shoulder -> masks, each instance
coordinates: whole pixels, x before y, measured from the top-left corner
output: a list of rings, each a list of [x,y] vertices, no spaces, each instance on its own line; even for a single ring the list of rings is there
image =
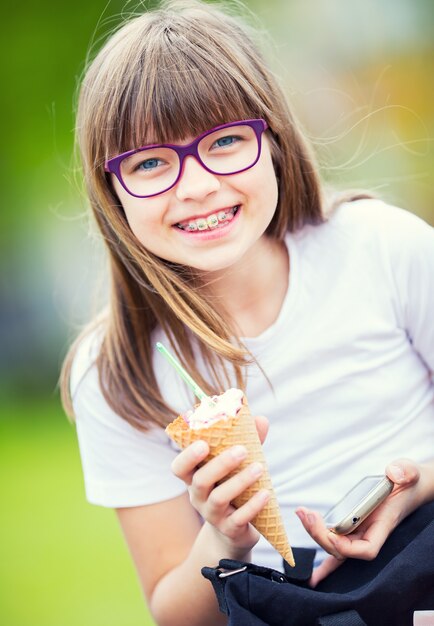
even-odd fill
[[[352,251],[348,254],[362,255],[369,269],[373,264],[377,269],[383,267],[392,283],[406,282],[421,271],[432,274],[434,269],[434,228],[422,219],[409,211],[376,199],[370,199],[346,203],[340,206],[329,219],[329,231],[336,240],[343,239],[347,242],[347,249]]]
[[[402,260],[407,254],[411,256],[420,254],[421,250],[433,249],[434,229],[422,219],[409,211],[389,204],[381,200],[364,198],[356,201],[341,203],[330,213],[322,224],[315,226],[308,226],[298,233],[296,238],[303,247],[317,249],[326,247],[328,251],[334,250],[351,254],[362,251],[369,254],[380,254],[389,257],[399,255]]]
[[[386,238],[397,237],[408,239],[412,237],[417,238],[426,234],[432,234],[433,229],[419,217],[409,211],[399,207],[391,205],[379,199],[364,199],[351,202],[340,204],[329,217],[326,223],[332,228],[343,231],[347,230],[351,231],[353,235],[360,234],[360,236],[373,235]]]
[[[104,335],[104,331],[100,327],[82,335],[77,345],[72,366],[71,379],[71,393],[87,498],[91,503],[114,508],[152,504],[178,496],[185,491],[185,485],[170,472],[170,465],[179,450],[161,427],[151,426],[145,431],[137,429],[115,412],[105,398],[100,382],[97,361]]]
[[[380,199],[364,199],[341,203],[330,213],[322,224],[306,227],[291,237],[295,253],[303,260],[303,269],[312,268],[314,276],[325,275],[342,276],[345,272],[363,274],[370,277],[371,281],[390,285],[399,289],[408,284],[414,276],[424,277],[424,283],[432,281],[434,272],[434,229],[418,216],[404,209],[388,204]]]
[[[330,219],[330,228],[340,235],[344,234],[348,244],[346,248],[348,259],[356,260],[356,267],[359,277],[362,271],[368,276],[371,283],[377,283],[383,293],[388,293],[395,306],[396,315],[400,325],[406,329],[414,344],[422,351],[421,345],[432,344],[432,338],[428,336],[429,331],[434,303],[434,228],[418,216],[404,209],[387,204],[379,200],[365,200],[342,205]]]

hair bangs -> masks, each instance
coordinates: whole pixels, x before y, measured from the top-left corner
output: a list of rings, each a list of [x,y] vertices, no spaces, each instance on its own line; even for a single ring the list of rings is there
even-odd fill
[[[159,142],[183,140],[188,136],[195,136],[217,125],[239,120],[259,117],[261,113],[242,88],[236,78],[217,68],[202,67],[183,67],[181,72],[166,71],[160,72],[158,84],[151,98],[149,114],[151,125],[155,133],[155,139]]]
[[[184,37],[181,37],[183,45],[173,46],[173,36],[170,45],[164,39],[152,50],[148,50],[146,60],[132,78],[129,88],[125,90],[123,100],[117,116],[118,124],[111,124],[116,134],[117,150],[120,152],[152,143],[161,143],[181,141],[190,136],[195,136],[217,125],[244,119],[263,117],[265,107],[261,107],[257,97],[237,66],[226,57],[224,64],[217,63],[214,57],[194,45]]]

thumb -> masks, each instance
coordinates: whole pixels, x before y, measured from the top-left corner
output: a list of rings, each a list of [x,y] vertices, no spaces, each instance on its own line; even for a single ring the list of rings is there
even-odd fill
[[[269,427],[269,423],[268,419],[264,416],[254,416],[256,427],[261,444],[263,444],[266,438],[268,431]]]
[[[408,459],[399,459],[394,461],[387,466],[385,471],[387,476],[396,484],[401,485],[411,484],[417,482],[420,474],[418,466],[412,461]]]

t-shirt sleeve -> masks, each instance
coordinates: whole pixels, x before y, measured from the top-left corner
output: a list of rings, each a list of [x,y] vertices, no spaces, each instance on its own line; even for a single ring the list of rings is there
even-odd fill
[[[172,474],[170,466],[178,451],[176,447],[167,436],[162,428],[153,427],[147,432],[138,431],[113,411],[105,400],[100,388],[96,365],[89,365],[89,353],[84,344],[79,350],[75,359],[71,379],[71,388],[76,419],[76,425],[87,499],[91,503],[113,508],[145,505],[162,501],[178,496],[185,491],[185,484]]]
[[[406,330],[409,340],[431,373],[434,371],[434,230],[431,226],[415,215],[401,209],[384,207],[384,217],[388,231],[387,244],[389,255],[389,268],[397,293],[397,300],[399,304],[398,319],[401,326]]]

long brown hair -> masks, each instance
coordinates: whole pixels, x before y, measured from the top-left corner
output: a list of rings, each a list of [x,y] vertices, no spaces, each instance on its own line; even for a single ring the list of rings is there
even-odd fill
[[[238,119],[264,118],[270,127],[268,131],[279,189],[277,209],[267,231],[267,236],[282,240],[286,232],[323,221],[321,188],[313,155],[290,111],[285,98],[272,73],[265,64],[254,40],[254,32],[237,18],[217,7],[194,0],[170,0],[154,10],[129,20],[108,41],[89,66],[82,83],[79,97],[76,132],[90,204],[109,256],[111,289],[108,311],[103,320],[103,338],[97,361],[101,387],[107,401],[114,410],[134,426],[145,429],[151,422],[164,425],[173,417],[172,409],[163,401],[152,366],[151,334],[158,325],[165,332],[180,361],[208,393],[217,393],[228,384],[231,368],[239,387],[243,387],[243,368],[250,360],[250,355],[234,335],[229,319],[217,313],[198,272],[166,261],[147,251],[131,232],[120,203],[104,171],[104,162],[108,157],[147,143],[181,140],[188,135],[194,136],[215,125]],[[66,359],[62,374],[62,390],[65,409],[73,414],[68,381],[75,350],[74,346]],[[194,356],[195,347],[199,349],[213,381],[213,386],[199,373]]]

